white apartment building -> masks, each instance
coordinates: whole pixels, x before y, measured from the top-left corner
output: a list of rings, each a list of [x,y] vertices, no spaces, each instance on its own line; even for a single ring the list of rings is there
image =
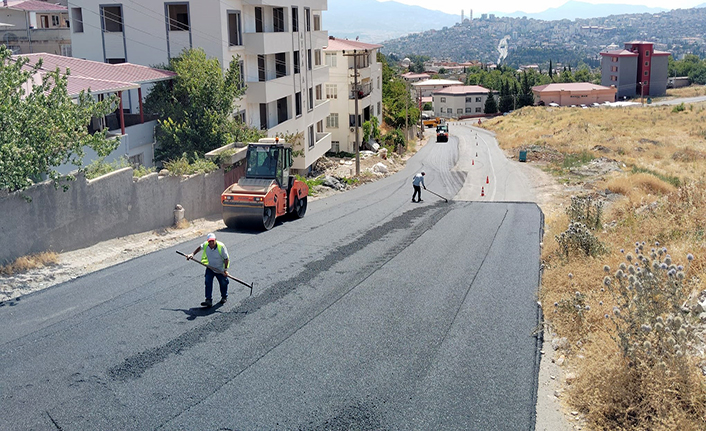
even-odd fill
[[[489,90],[481,86],[473,85],[469,86],[459,85],[452,85],[444,88],[433,93],[433,104],[435,115],[444,118],[459,118],[464,117],[483,116],[485,105]]]
[[[71,56],[71,41],[69,28],[68,9],[64,6],[37,0],[1,0],[0,5],[0,45],[4,44],[15,54],[26,54],[43,52]]]
[[[325,85],[325,96],[330,104],[330,113],[326,122],[326,130],[331,133],[333,152],[344,151],[351,153],[355,151],[355,104],[356,92],[358,97],[358,117],[360,126],[373,117],[377,117],[378,124],[382,124],[382,66],[377,60],[377,52],[382,45],[372,44],[335,38],[331,37],[328,41],[328,45],[324,50],[325,62],[329,67],[329,80]],[[355,65],[357,61],[357,89],[355,85]],[[359,128],[359,137],[362,146],[362,128]]]
[[[322,13],[327,7],[327,0],[256,1],[248,0],[195,0],[185,1],[127,0],[105,3],[94,0],[72,0],[69,4],[74,57],[110,63],[127,62],[150,66],[165,64],[184,49],[202,47],[208,56],[218,58],[225,69],[234,57],[239,56],[246,94],[238,103],[240,111],[236,113],[250,126],[266,130],[269,137],[291,133],[303,133],[302,152],[295,159],[293,168],[303,171],[331,148],[331,137],[324,128],[329,112],[329,103],[324,97],[323,87],[328,80],[328,69],[324,63],[322,51],[328,40],[327,32],[322,30]],[[137,95],[131,92],[128,109],[138,107]]]

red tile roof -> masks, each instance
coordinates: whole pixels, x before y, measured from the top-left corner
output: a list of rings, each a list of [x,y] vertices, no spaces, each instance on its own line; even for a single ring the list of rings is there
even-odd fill
[[[25,0],[23,1],[8,1],[8,8],[13,9],[35,12],[67,12],[68,8],[60,5],[46,2],[42,1],[32,0]],[[2,7],[2,3],[0,3],[0,7]]]
[[[330,51],[353,50],[370,50],[377,49],[382,47],[382,45],[376,44],[372,44],[356,41],[347,40],[343,39],[329,38],[328,42],[328,46],[323,49]]]
[[[69,70],[68,91],[70,96],[76,96],[82,91],[90,91],[95,94],[108,93],[139,88],[141,84],[150,83],[171,79],[177,74],[173,72],[127,63],[115,65],[45,53],[20,55],[29,59],[29,63],[25,67],[33,66],[42,58],[42,67],[40,74],[45,74],[58,68],[62,74]]]
[[[588,92],[596,90],[604,90],[612,88],[585,82],[579,83],[554,83],[532,87],[532,90],[536,92],[541,92],[548,91],[546,92],[561,91],[570,91]]]
[[[489,90],[481,86],[475,85],[468,85],[470,86],[462,85],[453,85],[434,92],[434,94],[447,94],[451,95],[468,94],[474,94],[483,93],[487,94]]]

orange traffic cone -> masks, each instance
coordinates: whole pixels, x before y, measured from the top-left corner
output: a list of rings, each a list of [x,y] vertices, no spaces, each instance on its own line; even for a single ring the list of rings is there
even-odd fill
[[[474,165],[474,160],[472,160],[472,165]]]
[[[489,184],[489,178],[487,175],[486,180],[486,184]]]
[[[476,157],[478,157],[478,153],[476,151]]]
[[[484,193],[484,187],[482,187],[481,190],[481,195],[482,197],[485,196]]]

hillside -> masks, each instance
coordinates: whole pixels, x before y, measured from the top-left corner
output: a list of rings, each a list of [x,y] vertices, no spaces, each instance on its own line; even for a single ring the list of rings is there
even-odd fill
[[[676,9],[655,14],[634,14],[614,15],[602,18],[552,21],[546,21],[524,18],[496,17],[492,19],[475,19],[440,30],[430,30],[382,42],[384,54],[394,53],[402,57],[412,54],[455,61],[478,60],[485,62],[498,62],[497,46],[503,38],[509,37],[509,53],[505,63],[515,67],[524,64],[548,64],[550,58],[556,63],[576,65],[581,62],[598,67],[600,59],[598,53],[612,43],[622,48],[624,42],[635,40],[646,40],[655,42],[657,49],[669,51],[678,59],[689,52],[705,58],[704,40],[706,36],[706,8]]]
[[[438,11],[434,11],[417,6],[409,6],[394,1],[380,2],[373,0],[328,0],[328,9],[323,15],[325,26],[333,37],[354,39],[358,36],[360,41],[377,43],[383,40],[396,38],[411,33],[424,31],[434,28],[440,28],[451,26],[460,21],[460,15],[453,15]]]
[[[602,17],[613,15],[628,14],[659,13],[668,10],[663,8],[653,8],[645,6],[628,4],[595,4],[571,0],[560,6],[536,13],[526,13],[521,11],[510,13],[504,13],[498,12],[494,14],[497,16],[503,16],[519,18],[525,17],[530,18],[549,21],[567,19],[584,19]]]

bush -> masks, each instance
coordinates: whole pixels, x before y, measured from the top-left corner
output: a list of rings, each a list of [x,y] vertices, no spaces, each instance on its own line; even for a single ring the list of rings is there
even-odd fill
[[[672,113],[677,113],[681,112],[685,110],[685,106],[683,102],[678,105],[675,105],[672,109]]]
[[[212,172],[219,169],[216,164],[209,160],[201,158],[195,153],[193,159],[190,161],[185,152],[180,158],[174,160],[170,160],[164,163],[164,167],[169,171],[169,175],[174,176],[201,174]]]
[[[105,162],[105,157],[92,161],[84,170],[86,179],[94,179],[120,169],[125,168],[130,166],[126,158],[122,157],[110,163]]]

